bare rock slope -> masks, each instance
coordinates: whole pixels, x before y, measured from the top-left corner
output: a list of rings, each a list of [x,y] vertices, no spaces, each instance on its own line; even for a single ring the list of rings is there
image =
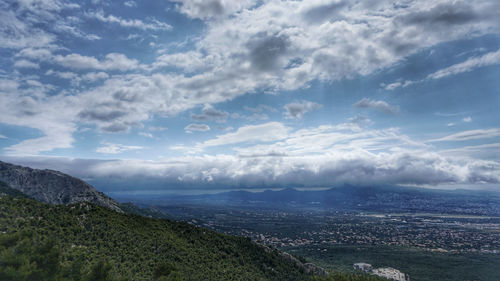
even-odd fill
[[[69,204],[82,201],[94,203],[120,212],[119,203],[97,190],[89,184],[82,180],[54,170],[41,170],[15,165],[0,161],[0,181],[4,182],[11,187],[20,191],[39,201],[54,204]]]

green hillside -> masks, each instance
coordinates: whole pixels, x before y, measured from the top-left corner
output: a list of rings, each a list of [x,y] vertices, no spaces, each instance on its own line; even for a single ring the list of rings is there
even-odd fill
[[[266,249],[245,238],[226,235],[180,222],[142,217],[137,215],[120,213],[89,203],[79,203],[66,206],[41,203],[28,198],[3,195],[0,198],[0,280],[195,280],[309,280],[326,280],[307,275],[292,262],[283,258],[278,251]],[[342,275],[328,276],[328,280],[376,280],[371,277]]]

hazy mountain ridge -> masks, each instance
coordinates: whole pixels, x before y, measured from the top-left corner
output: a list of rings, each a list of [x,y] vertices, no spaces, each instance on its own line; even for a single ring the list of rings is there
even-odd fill
[[[119,203],[97,190],[89,184],[82,180],[54,170],[43,170],[20,166],[7,163],[0,161],[0,181],[4,182],[12,188],[20,191],[36,200],[47,203],[56,204],[69,204],[84,201],[107,207],[116,211],[122,211],[119,207]]]
[[[443,190],[395,186],[355,186],[346,185],[325,190],[306,190],[302,191],[290,188],[275,191],[269,190],[260,192],[238,191],[232,191],[213,194],[187,195],[175,195],[155,196],[155,198],[140,197],[132,198],[116,198],[121,201],[132,200],[133,202],[152,205],[171,204],[197,204],[237,206],[282,207],[308,207],[344,210],[375,211],[433,212],[463,214],[492,215],[500,215],[500,193],[484,191],[464,190]]]

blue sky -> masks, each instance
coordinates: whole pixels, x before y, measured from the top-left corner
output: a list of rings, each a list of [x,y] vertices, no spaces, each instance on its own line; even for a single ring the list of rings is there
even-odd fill
[[[498,189],[500,178],[500,20],[500,3],[492,0],[464,1],[326,1],[225,1],[221,0],[137,1],[84,1],[40,0],[0,1],[0,159],[35,167],[56,169],[87,179],[105,191],[161,189],[165,191],[281,187],[326,187],[344,184],[383,184],[437,187]]]

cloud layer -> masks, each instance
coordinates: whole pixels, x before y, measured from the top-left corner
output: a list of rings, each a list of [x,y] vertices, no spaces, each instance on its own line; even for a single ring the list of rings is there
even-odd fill
[[[38,165],[40,161],[84,178],[149,177],[168,185],[186,185],[259,187],[266,186],[329,186],[337,183],[440,184],[464,184],[499,183],[499,160],[479,151],[498,151],[496,143],[500,135],[496,124],[483,118],[493,111],[484,105],[454,116],[439,116],[442,127],[415,140],[402,133],[403,129],[390,127],[421,119],[406,119],[412,109],[422,116],[426,112],[404,107],[412,103],[422,107],[440,100],[422,93],[394,95],[389,91],[440,79],[445,82],[455,76],[500,63],[500,52],[496,46],[458,55],[452,59],[417,62],[407,68],[419,72],[412,78],[398,80],[393,72],[417,55],[451,44],[455,47],[470,41],[480,44],[500,35],[500,4],[495,0],[349,1],[340,0],[276,1],[177,0],[173,3],[136,1],[72,3],[64,0],[0,1],[0,64],[0,120],[3,155],[27,157],[10,159]],[[70,155],[77,145],[97,157],[135,155],[148,150],[147,144],[159,142],[157,160],[90,160],[43,157],[39,155]],[[381,72],[395,82],[367,89]],[[7,133],[20,131],[14,138]],[[419,65],[425,65],[426,71],[419,70]],[[381,125],[376,118],[384,119]]]
[[[61,91],[56,102],[52,102],[55,88],[36,79],[25,80],[21,77],[9,76],[8,80],[23,87],[29,85],[31,91],[3,91],[1,116],[4,123],[36,128],[45,135],[39,139],[22,142],[8,149],[12,153],[37,153],[71,147],[73,131],[81,125],[93,125],[103,132],[126,132],[139,127],[153,116],[173,116],[201,105],[213,105],[256,91],[274,92],[305,87],[313,81],[333,81],[360,75],[366,75],[391,66],[417,51],[443,42],[500,31],[498,18],[499,4],[495,1],[478,0],[473,5],[464,1],[411,1],[395,5],[392,1],[349,2],[345,1],[237,1],[179,1],[176,9],[189,17],[203,19],[207,29],[189,50],[161,55],[148,64],[140,64],[138,60],[116,52],[103,53],[99,58],[76,53],[64,53],[62,46],[57,46],[56,38],[63,31],[36,28],[41,24],[58,23],[70,27],[70,22],[60,15],[62,11],[77,11],[78,5],[54,0],[42,4],[24,3],[16,8],[3,2],[0,47],[20,50],[16,55],[25,58],[17,62],[19,67],[36,67],[41,62],[79,71],[116,71],[125,73],[104,74],[102,83],[92,84],[100,80],[84,80],[83,74],[65,75],[75,86],[86,82],[89,87],[72,89],[72,96]],[[127,28],[136,28],[152,32],[169,31],[171,26],[152,17],[148,20],[126,19],[95,10],[87,12],[77,22],[90,19]],[[497,54],[492,53],[443,70],[434,75],[441,77],[496,62]],[[285,105],[285,118],[297,119],[319,106],[306,102],[297,102]],[[357,105],[371,107],[390,113],[397,112],[395,108],[378,101],[362,100]],[[206,109],[201,115],[194,114],[192,119],[202,121],[212,118],[225,119],[225,113],[216,117]],[[22,115],[30,101],[34,107],[47,109],[32,115]],[[65,30],[74,36],[78,32],[88,40],[93,39],[76,28]],[[32,22],[24,21],[27,12],[33,18]],[[39,124],[43,114],[46,124]],[[261,114],[252,119],[266,119]],[[57,133],[47,127],[58,127]]]

